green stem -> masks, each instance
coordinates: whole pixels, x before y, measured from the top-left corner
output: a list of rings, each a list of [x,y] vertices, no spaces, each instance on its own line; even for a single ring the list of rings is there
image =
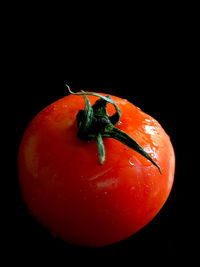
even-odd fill
[[[158,168],[159,171],[162,175],[161,169],[159,166],[151,157],[134,139],[124,132],[114,126],[120,121],[121,112],[119,108],[113,100],[109,96],[103,96],[96,93],[92,93],[81,91],[81,93],[75,93],[71,91],[68,85],[66,85],[70,93],[74,95],[83,95],[85,102],[85,110],[79,110],[77,115],[78,133],[78,137],[84,140],[96,140],[98,149],[99,161],[101,165],[105,162],[105,149],[102,137],[114,138],[143,156],[147,159]],[[108,115],[107,110],[107,103],[111,103],[115,106],[116,112],[111,116]],[[93,106],[91,106],[90,102],[86,95],[98,96],[99,98]]]
[[[102,166],[104,164],[105,160],[105,149],[102,137],[100,133],[97,135],[96,143],[97,142],[98,151],[99,157],[99,162]]]
[[[130,148],[134,150],[146,158],[159,169],[159,171],[162,175],[162,172],[159,166],[141,146],[132,138],[124,132],[121,130],[115,127],[113,127],[106,136],[106,134],[105,133],[104,137],[110,137],[115,139],[119,141],[124,144]]]

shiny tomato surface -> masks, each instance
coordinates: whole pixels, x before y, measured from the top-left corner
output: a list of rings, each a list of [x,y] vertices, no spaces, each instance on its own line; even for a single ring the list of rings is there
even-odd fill
[[[20,145],[18,157],[19,180],[24,200],[32,215],[46,228],[50,231],[53,236],[60,238],[70,243],[87,246],[105,246],[122,240],[132,235],[148,223],[159,211],[167,200],[173,184],[175,165],[175,157],[173,148],[169,137],[157,121],[126,100],[115,96],[110,97],[117,104],[121,111],[120,121],[116,126],[135,139],[160,167],[163,174],[146,158],[118,141],[111,138],[103,138],[107,157],[103,165],[99,165],[97,145],[95,141],[85,141],[77,138],[77,130],[76,115],[80,109],[84,109],[84,96],[69,95],[53,103],[40,112],[31,122],[25,132]],[[112,104],[108,104],[108,111],[111,115],[115,110]],[[87,96],[93,105],[98,98],[94,96]]]

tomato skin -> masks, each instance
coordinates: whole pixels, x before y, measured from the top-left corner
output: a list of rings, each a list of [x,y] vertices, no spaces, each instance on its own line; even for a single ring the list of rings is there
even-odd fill
[[[77,130],[76,115],[79,110],[84,108],[84,100],[82,96],[69,95],[53,103],[40,112],[31,122],[25,132],[19,148],[18,160],[19,180],[24,200],[32,215],[55,236],[73,244],[88,246],[105,246],[122,240],[132,235],[148,223],[159,211],[167,200],[173,184],[175,165],[175,155],[170,139],[161,126],[157,121],[126,100],[115,96],[111,96],[120,109],[122,115],[117,127],[135,139],[160,167],[162,171],[162,176],[154,165],[142,156],[118,141],[110,138],[104,138],[106,153],[106,160],[103,165],[99,165],[96,141],[83,141],[77,137]],[[108,103],[108,113],[114,112],[113,106]],[[88,96],[92,105],[98,97]]]

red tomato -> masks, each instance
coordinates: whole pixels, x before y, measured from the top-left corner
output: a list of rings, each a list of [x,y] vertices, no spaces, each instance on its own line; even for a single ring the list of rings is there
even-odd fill
[[[106,152],[106,159],[103,165],[99,165],[97,145],[95,141],[85,141],[77,137],[78,127],[76,121],[77,112],[85,107],[83,96],[69,95],[53,103],[40,112],[31,122],[25,132],[20,145],[18,159],[19,179],[24,200],[33,216],[56,237],[60,238],[70,243],[87,246],[105,246],[122,240],[132,235],[152,220],[166,202],[172,187],[174,177],[175,161],[174,151],[169,137],[157,121],[126,100],[115,96],[110,97],[117,105],[121,111],[121,117],[116,127],[122,130],[135,139],[161,168],[162,175],[154,164],[140,154],[116,140],[111,138],[103,138]],[[116,110],[110,102],[107,107],[109,115]],[[97,96],[87,96],[92,105],[97,100]]]

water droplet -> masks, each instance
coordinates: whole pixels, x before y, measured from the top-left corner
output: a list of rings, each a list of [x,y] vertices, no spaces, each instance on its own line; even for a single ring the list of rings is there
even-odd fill
[[[130,165],[135,166],[135,165],[131,160],[131,158],[129,161]]]

